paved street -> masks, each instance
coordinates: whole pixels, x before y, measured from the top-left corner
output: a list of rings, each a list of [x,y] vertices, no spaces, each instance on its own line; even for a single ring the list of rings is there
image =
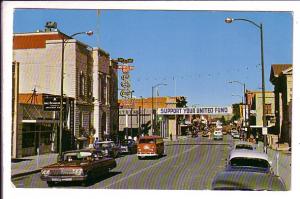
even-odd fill
[[[229,151],[229,144],[232,142],[230,137],[225,137],[224,141],[214,141],[207,138],[197,137],[199,138],[189,138],[185,140],[166,142],[165,147],[165,156],[159,159],[150,159],[140,160],[134,155],[129,155],[117,158],[117,162],[118,166],[108,175],[91,183],[89,188],[114,189],[166,189],[189,190],[196,190],[211,189],[211,182],[216,173],[224,168],[225,160]],[[40,180],[40,173],[30,175],[14,179],[13,182],[17,187],[47,187],[46,182]],[[56,187],[61,188],[66,187],[70,188],[75,188],[82,187],[77,184],[62,184]]]
[[[83,187],[76,183],[60,184],[55,188],[84,188],[107,189],[152,189],[175,190],[202,190],[211,189],[211,182],[216,173],[224,169],[226,159],[230,150],[230,146],[233,142],[232,138],[227,135],[223,141],[216,141],[201,137],[195,138],[189,138],[182,140],[172,142],[168,141],[165,142],[165,156],[158,159],[150,159],[138,160],[137,155],[125,155],[116,159],[117,163],[117,167],[111,171],[109,175],[104,176],[90,183],[87,187]],[[278,153],[272,150],[268,150],[269,157],[273,164],[275,174],[279,173],[285,182],[288,189],[290,189],[290,182],[291,178],[290,167],[291,155],[282,152]],[[12,179],[15,186],[19,188],[48,187],[46,182],[40,180],[40,174],[38,173]],[[277,167],[276,154],[280,154],[279,157],[278,170]]]

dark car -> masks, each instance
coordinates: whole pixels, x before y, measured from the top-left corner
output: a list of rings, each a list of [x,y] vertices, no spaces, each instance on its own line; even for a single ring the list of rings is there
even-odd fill
[[[132,154],[137,153],[137,144],[135,140],[131,139],[126,139],[122,141],[121,144],[120,149],[122,154],[123,153],[127,153]]]
[[[92,178],[98,177],[109,172],[112,169],[116,167],[116,161],[112,158],[104,157],[101,151],[93,149],[84,149],[82,150],[76,150],[72,151],[64,152],[62,156],[57,163],[46,166],[41,169],[41,176],[40,176],[42,180],[47,181],[48,186],[52,186],[60,182],[69,182],[80,181],[84,186],[88,184]]]
[[[269,173],[254,171],[256,170],[245,170],[241,169],[237,170],[232,170],[228,169],[226,170],[218,173],[214,178],[212,184],[212,189],[215,190],[232,190],[265,191],[263,190],[272,191],[285,191],[287,190],[285,185],[283,181],[279,176],[271,175]]]
[[[104,156],[108,157],[112,157],[115,158],[119,157],[121,153],[121,149],[120,146],[116,145],[113,141],[100,141],[102,142],[98,142],[94,144],[94,146],[96,149],[101,150],[104,155]]]

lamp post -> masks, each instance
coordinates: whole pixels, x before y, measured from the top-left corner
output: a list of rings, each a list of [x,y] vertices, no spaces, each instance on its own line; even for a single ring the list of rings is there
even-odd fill
[[[247,123],[246,119],[247,121],[246,112],[246,100],[247,102],[246,97],[246,87],[245,83],[244,83],[237,81],[230,81],[227,83],[237,83],[243,86],[243,96],[244,100],[242,101],[244,108],[244,120],[243,125],[244,123],[244,127],[245,129],[247,125],[246,121]]]
[[[130,131],[131,129],[131,139],[133,139],[133,134],[132,121],[132,113],[133,105],[132,101],[133,103],[132,93],[135,91],[133,90],[130,91],[131,95],[131,108],[130,112],[131,122],[130,123],[131,127]]]
[[[258,28],[259,28],[260,32],[260,40],[261,46],[260,44],[261,50],[261,56],[262,78],[262,107],[263,115],[262,117],[263,121],[263,125],[262,132],[264,139],[264,152],[267,152],[267,136],[264,132],[264,130],[266,126],[266,122],[265,107],[265,87],[264,70],[264,61],[263,44],[263,26],[261,22],[258,26],[258,24],[250,20],[241,18],[234,19],[229,17],[225,19],[226,24],[227,23],[231,23],[234,21],[245,21],[252,24],[253,25]]]
[[[243,96],[235,94],[230,95],[233,96],[240,97],[242,101],[242,106],[243,104]],[[239,109],[240,111],[240,107],[239,105]]]
[[[60,92],[61,90],[60,99],[60,120],[59,125],[60,123],[59,140],[59,155],[61,158],[62,152],[62,141],[63,123],[63,91],[64,81],[63,83],[64,75],[64,58],[65,44],[67,44],[67,41],[73,37],[80,34],[86,34],[89,36],[93,35],[93,32],[91,31],[87,31],[89,32],[80,32],[73,34],[67,38],[62,37],[62,59],[61,64],[62,62],[61,69],[61,85]]]
[[[154,124],[154,120],[153,122],[154,117],[153,119],[154,111],[154,106],[153,108],[154,104],[153,101],[154,89],[159,86],[164,85],[164,86],[168,85],[164,83],[161,83],[157,84],[153,86],[152,87],[152,98],[151,102],[152,106],[151,113],[151,134],[153,134],[154,130],[153,126]]]
[[[143,96],[140,96],[141,100],[141,107],[142,111],[141,109],[142,114],[141,121],[141,128],[143,126],[144,122],[144,114],[143,101]]]

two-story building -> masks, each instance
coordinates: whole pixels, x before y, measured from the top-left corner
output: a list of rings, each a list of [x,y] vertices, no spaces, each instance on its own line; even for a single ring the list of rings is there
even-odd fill
[[[110,138],[114,138],[117,132],[118,121],[116,118],[118,114],[118,101],[117,97],[118,84],[117,69],[117,65],[114,61],[110,60],[110,55],[106,52],[99,48],[93,48],[93,83],[94,105],[94,122],[95,136],[102,140]]]
[[[247,90],[245,95],[247,99],[246,100],[249,112],[248,113],[248,126],[250,127],[249,131],[250,135],[251,133],[255,136],[257,135],[260,137],[262,134],[263,120],[263,110],[262,95],[262,91],[251,91]],[[265,107],[266,123],[266,127],[268,127],[268,133],[274,133],[275,121],[275,107],[274,96],[274,92],[270,91],[265,91]]]
[[[276,131],[280,142],[285,142],[291,145],[291,132],[292,110],[292,101],[293,75],[293,71],[292,64],[272,64],[271,68],[270,79],[271,83],[274,85],[275,101],[275,105],[276,127]]]
[[[74,138],[77,143],[77,148],[85,147],[88,143],[88,139],[91,135],[98,136],[106,134],[109,137],[111,129],[117,129],[117,120],[110,120],[112,114],[114,118],[117,111],[117,99],[116,95],[117,91],[116,85],[118,80],[117,76],[117,72],[110,60],[109,54],[98,48],[92,48],[85,44],[55,29],[45,29],[45,31],[40,31],[29,33],[16,33],[13,37],[13,58],[14,62],[18,63],[18,85],[14,85],[14,89],[18,90],[16,95],[24,93],[32,93],[33,89],[38,94],[46,93],[53,96],[60,96],[61,92],[61,78],[63,78],[63,90],[64,98],[71,98],[75,100],[73,106],[74,111],[69,119],[73,126],[72,130],[67,124],[66,118],[64,116],[63,127],[64,130],[72,131]],[[19,139],[15,137],[11,144],[18,144]],[[64,75],[61,74],[62,64],[64,67]],[[14,129],[23,131],[20,126]],[[43,101],[39,101],[39,105],[43,105]],[[64,49],[64,56],[61,55]],[[55,131],[58,137],[58,130]],[[55,111],[57,115],[60,111]],[[62,63],[62,56],[64,59]]]

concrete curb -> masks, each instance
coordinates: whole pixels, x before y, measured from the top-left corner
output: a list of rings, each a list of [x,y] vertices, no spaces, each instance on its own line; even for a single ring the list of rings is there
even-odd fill
[[[21,173],[19,173],[11,175],[11,179],[13,179],[25,176],[30,175],[35,173],[39,173],[41,170],[42,169],[37,169],[35,170],[29,171]]]

